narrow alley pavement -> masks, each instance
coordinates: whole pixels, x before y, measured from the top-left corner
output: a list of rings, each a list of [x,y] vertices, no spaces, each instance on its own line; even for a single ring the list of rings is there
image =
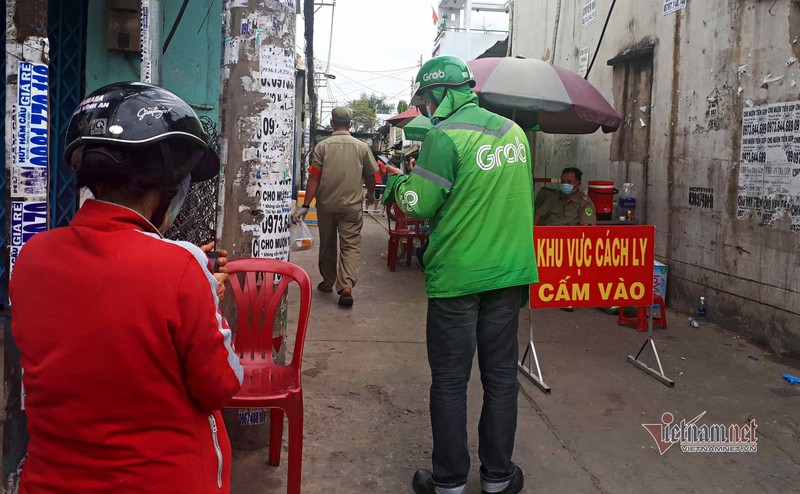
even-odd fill
[[[672,390],[631,366],[624,357],[637,351],[645,337],[632,329],[617,326],[615,317],[594,309],[583,309],[570,313],[557,310],[534,312],[535,337],[545,379],[554,391],[546,396],[522,376],[515,460],[526,474],[526,493],[632,493],[677,492],[776,493],[797,492],[800,470],[800,386],[790,386],[781,377],[783,373],[800,374],[800,362],[782,360],[713,325],[690,328],[685,315],[669,312],[669,330],[657,330],[657,342],[666,373],[677,383]],[[315,291],[304,360],[305,430],[303,493],[411,493],[410,479],[417,468],[430,467],[431,440],[427,398],[430,379],[425,350],[425,296],[423,274],[418,268],[401,266],[392,274],[378,255],[386,250],[385,218],[365,216],[361,280],[354,291],[355,305],[350,311],[339,308],[336,295]],[[754,418],[757,424],[758,453],[683,453],[677,446],[661,455],[642,423],[659,424],[663,412],[673,412],[676,421],[695,417],[706,410],[702,424],[743,424]],[[242,494],[285,493],[286,445],[280,468],[267,466],[265,450],[234,452],[233,493]],[[476,363],[470,388],[471,446],[474,464],[467,493],[479,493],[476,433],[482,393]],[[293,254],[292,261],[308,270],[315,287],[319,280],[315,250]],[[527,310],[522,312],[520,333],[521,349],[527,340]]]

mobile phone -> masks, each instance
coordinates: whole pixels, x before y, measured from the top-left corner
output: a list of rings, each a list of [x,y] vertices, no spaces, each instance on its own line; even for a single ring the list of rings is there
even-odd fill
[[[217,251],[212,251],[207,253],[208,260],[213,264],[212,269],[212,273],[217,273],[219,268],[218,264],[218,260],[221,256],[221,254]]]

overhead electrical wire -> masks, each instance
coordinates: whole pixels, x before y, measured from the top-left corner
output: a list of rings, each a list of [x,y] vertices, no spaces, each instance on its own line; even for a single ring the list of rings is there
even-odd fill
[[[394,96],[388,99],[392,99],[396,98],[403,93],[410,90],[408,89],[410,88],[406,87],[394,95]]]
[[[385,70],[370,70],[354,68],[330,62],[330,73],[341,78],[336,82],[330,79],[327,82],[340,92],[344,99],[349,100],[353,99],[353,95],[357,95],[363,92],[362,88],[391,100],[395,100],[401,95],[409,90],[407,86],[395,93],[391,94],[377,89],[368,84],[371,82],[392,79],[390,80],[407,81],[407,77],[401,75],[413,71],[418,70],[418,65]],[[357,72],[361,73],[372,74],[376,76],[368,79],[357,80],[344,72]],[[350,86],[357,85],[360,89],[350,90],[346,90],[341,86]],[[321,64],[328,62],[324,60],[314,59]]]
[[[364,84],[341,73],[339,73],[340,76],[351,81],[356,84],[368,90],[383,96],[390,98],[391,96],[387,93],[382,92],[375,89]]]
[[[366,79],[359,78],[362,82],[366,81],[383,80],[391,80],[404,81],[408,80],[408,75],[399,74],[395,76],[381,75],[375,75]],[[332,68],[331,71],[336,71],[336,73],[341,73],[343,74],[348,72],[340,69]],[[357,75],[351,74],[354,77],[358,77]],[[360,76],[364,78],[364,75]]]
[[[608,15],[607,16],[594,53],[590,63],[584,76],[584,80],[588,80],[589,75],[597,57],[612,14],[617,0],[613,0],[609,9]]]
[[[378,70],[379,69],[372,70],[362,69],[350,67],[335,63],[331,62],[331,66],[338,68],[342,70],[375,74],[389,73],[396,72],[405,72],[409,71],[413,69],[417,69],[420,67],[417,65],[411,66],[394,69]],[[322,60],[316,59],[315,60],[322,62]]]
[[[383,75],[384,76],[379,75],[379,76],[372,78],[368,79],[364,79],[362,82],[377,80],[384,79],[401,80],[405,81],[408,80],[408,77],[393,76]]]
[[[379,77],[374,77],[360,80],[361,83],[366,83],[374,81],[390,79],[395,80],[408,81],[408,77],[397,77],[377,76]]]
[[[211,11],[216,1],[217,0],[212,0],[209,5],[208,9],[202,22],[200,26],[197,31],[197,33],[201,33],[200,32],[208,19]]]
[[[345,73],[337,69],[331,69],[330,74],[336,76],[348,79],[358,84],[367,84],[375,82],[383,82],[390,83],[393,81],[399,81],[408,82],[408,76],[400,77],[378,76],[374,77],[370,77],[366,79],[358,78],[354,78],[349,76]]]
[[[382,70],[378,69],[367,70],[369,69],[354,68],[339,64],[331,63],[331,65],[341,69],[349,71],[366,73],[375,74],[398,73],[409,71],[413,69],[417,69],[420,67],[418,65],[393,69],[386,69]]]
[[[341,93],[345,100],[349,100],[350,99],[350,95],[353,94],[360,92],[358,91],[345,92],[339,85],[332,81],[330,81],[331,85],[337,90]]]
[[[184,0],[180,8],[176,18],[168,35],[162,49],[162,54],[166,52],[180,24],[184,14],[190,0]]]

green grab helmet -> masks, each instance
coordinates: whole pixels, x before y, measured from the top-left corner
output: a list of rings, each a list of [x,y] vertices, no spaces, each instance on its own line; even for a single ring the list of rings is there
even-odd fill
[[[414,90],[410,105],[415,106],[423,104],[420,96],[424,90],[436,87],[454,87],[469,83],[471,88],[476,85],[471,69],[464,60],[456,56],[445,55],[433,58],[423,64],[416,77],[415,81]]]

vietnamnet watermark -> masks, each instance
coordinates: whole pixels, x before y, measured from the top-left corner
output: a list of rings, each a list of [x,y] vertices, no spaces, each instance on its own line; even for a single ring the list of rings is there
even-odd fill
[[[721,424],[700,424],[696,423],[707,413],[705,411],[691,420],[682,419],[677,423],[672,413],[666,412],[661,415],[661,424],[642,424],[655,441],[661,456],[674,445],[679,443],[682,452],[691,453],[757,453],[756,421],[752,419],[747,423],[742,425],[736,424],[727,425]]]

